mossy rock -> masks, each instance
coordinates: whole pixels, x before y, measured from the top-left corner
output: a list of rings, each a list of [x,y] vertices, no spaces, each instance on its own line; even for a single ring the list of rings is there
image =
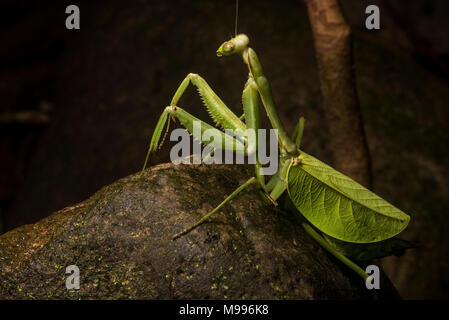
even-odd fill
[[[371,292],[366,289],[363,281],[323,250],[301,228],[292,216],[280,213],[271,206],[263,202],[254,188],[247,189],[205,223],[179,239],[172,241],[172,236],[193,223],[221,201],[250,175],[252,170],[245,166],[209,165],[196,166],[164,164],[146,170],[143,174],[131,175],[103,188],[87,200],[59,211],[33,225],[25,225],[0,236],[0,299],[371,299]],[[70,265],[77,265],[80,271],[80,290],[66,289],[66,268]],[[396,293],[387,282],[387,296],[394,297]]]

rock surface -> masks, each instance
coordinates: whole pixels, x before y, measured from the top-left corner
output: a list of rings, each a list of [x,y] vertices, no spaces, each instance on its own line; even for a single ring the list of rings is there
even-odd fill
[[[371,295],[359,278],[323,250],[302,230],[293,217],[278,212],[262,201],[254,189],[246,190],[213,216],[209,221],[177,240],[171,241],[172,236],[194,222],[221,201],[250,175],[252,170],[243,166],[193,166],[165,164],[148,169],[142,174],[131,175],[101,189],[86,201],[59,211],[35,224],[22,226],[0,236],[0,299],[370,299]],[[66,279],[65,268],[70,265],[77,265],[80,271],[80,290],[68,290],[65,285]]]

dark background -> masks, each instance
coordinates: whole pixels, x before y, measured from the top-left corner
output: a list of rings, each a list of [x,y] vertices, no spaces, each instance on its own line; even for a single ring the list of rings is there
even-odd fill
[[[0,212],[4,232],[23,224],[35,222],[56,210],[85,199],[103,186],[141,169],[153,127],[181,80],[190,72],[200,73],[227,105],[240,114],[240,98],[247,71],[238,57],[217,59],[214,50],[234,33],[235,1],[45,1],[2,0],[0,4],[0,117]],[[364,1],[342,0],[345,17],[353,28],[355,63],[358,90],[372,158],[375,192],[411,215],[412,221],[403,236],[421,246],[400,258],[383,259],[382,264],[404,298],[449,298],[448,170],[449,86],[449,2],[445,0],[380,0]],[[272,86],[282,120],[291,132],[299,116],[304,115],[307,120],[303,149],[330,164],[329,138],[323,113],[311,32],[304,1],[260,1],[240,0],[239,29],[250,37],[251,45],[258,53]],[[210,121],[195,90],[189,90],[180,105],[202,119]],[[370,4],[379,5],[381,13],[381,31],[369,31],[364,28],[365,8]],[[65,29],[65,7],[70,4],[78,5],[81,12],[81,30]],[[35,111],[32,121],[18,123],[3,116],[21,111]],[[151,161],[151,165],[168,161],[169,143]]]

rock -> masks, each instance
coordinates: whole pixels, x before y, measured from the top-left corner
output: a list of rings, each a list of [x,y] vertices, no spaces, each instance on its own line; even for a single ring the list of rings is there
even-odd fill
[[[357,276],[323,250],[301,228],[293,217],[276,211],[273,206],[265,204],[254,189],[247,189],[202,225],[174,242],[170,237],[196,221],[222,200],[250,176],[252,170],[245,166],[210,165],[196,166],[164,164],[146,170],[143,174],[131,175],[104,187],[87,200],[59,211],[36,223],[17,228],[0,237],[0,299],[370,299],[371,294]],[[70,265],[76,265],[80,271],[80,290],[67,290],[65,269]],[[394,288],[386,290],[394,296]]]

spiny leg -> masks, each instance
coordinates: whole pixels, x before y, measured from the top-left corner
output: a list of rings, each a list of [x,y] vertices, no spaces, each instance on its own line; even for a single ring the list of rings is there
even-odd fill
[[[145,163],[144,168],[151,152],[157,149],[162,132],[166,122],[170,121],[171,118],[175,118],[179,120],[184,127],[198,140],[202,143],[207,144],[216,149],[227,149],[242,153],[246,153],[246,146],[238,140],[233,137],[202,121],[192,115],[181,108],[176,106],[169,106],[166,107],[157,124],[151,140],[149,149]],[[203,138],[206,131],[208,131],[208,135],[214,139],[208,139],[206,140]],[[195,128],[196,124],[199,124],[198,128]],[[167,132],[168,130],[168,124],[167,126]]]
[[[238,188],[221,203],[215,208],[204,216],[194,224],[189,227],[185,229],[181,232],[175,235],[172,239],[175,240],[180,237],[188,233],[208,219],[209,217],[220,209],[227,203],[230,201],[241,192],[250,185],[254,183],[257,183],[257,179],[254,177],[252,177]]]
[[[170,106],[176,106],[189,84],[192,83],[198,90],[198,92],[204,103],[209,113],[216,123],[225,129],[235,130],[236,134],[244,138],[242,134],[246,129],[245,125],[224,103],[215,93],[203,78],[197,74],[191,73],[186,76],[176,91],[173,97]]]
[[[218,124],[225,129],[232,129],[236,135],[244,141],[246,142],[247,138],[245,134],[246,126],[244,122],[231,111],[215,93],[201,76],[191,73],[186,76],[176,91],[173,97],[170,106],[176,106],[190,83],[197,87],[200,96],[213,119]],[[164,112],[156,127],[147,155],[144,166],[145,169],[150,153],[158,147],[154,145],[154,139],[158,140],[160,138],[160,134],[167,119],[162,117],[166,117],[166,113]]]
[[[170,119],[170,115],[167,107],[163,112],[159,119],[157,123],[151,139],[150,144],[145,160],[141,173],[145,170],[150,154],[158,148],[159,141],[163,130],[166,123],[168,122],[166,132],[168,132]]]
[[[261,165],[257,157],[258,138],[257,131],[260,127],[260,118],[257,86],[251,76],[245,84],[242,94],[242,102],[244,113],[238,118],[241,120],[245,119],[246,123],[246,132],[238,136],[241,138],[246,138],[245,142],[247,147],[246,154],[249,155],[255,155],[255,172],[257,180],[264,190],[265,182],[264,177],[261,173]],[[212,155],[215,150],[212,150],[203,161],[205,161]],[[249,139],[248,131],[253,130],[253,137]],[[180,88],[184,88],[187,84],[181,84]]]

